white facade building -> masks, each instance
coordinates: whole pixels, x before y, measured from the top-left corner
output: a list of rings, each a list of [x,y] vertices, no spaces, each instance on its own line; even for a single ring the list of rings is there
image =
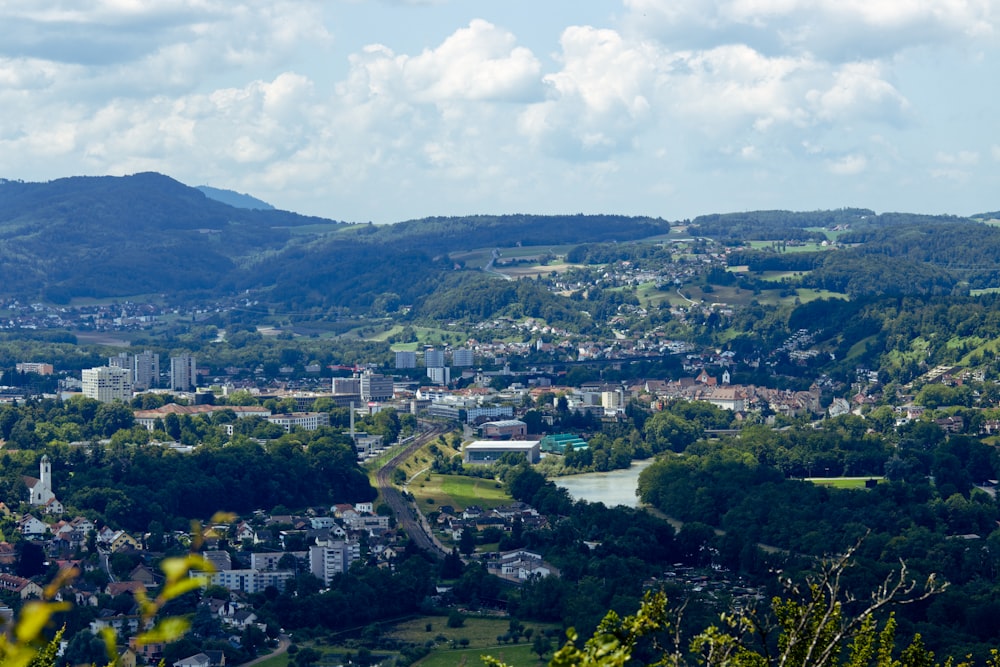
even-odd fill
[[[159,355],[148,350],[138,354],[133,357],[133,385],[135,389],[145,390],[159,386],[160,370],[160,364]]]
[[[326,586],[330,586],[333,578],[338,574],[346,573],[354,561],[360,560],[361,556],[360,543],[352,541],[328,541],[323,544],[311,546],[309,551],[310,569],[312,574],[323,581]]]
[[[115,400],[126,402],[130,400],[132,395],[131,369],[103,366],[82,370],[82,389],[84,396],[103,402],[111,402]]]
[[[196,357],[192,355],[181,355],[176,357],[171,357],[170,362],[171,366],[170,375],[170,389],[177,391],[192,391],[197,385]]]

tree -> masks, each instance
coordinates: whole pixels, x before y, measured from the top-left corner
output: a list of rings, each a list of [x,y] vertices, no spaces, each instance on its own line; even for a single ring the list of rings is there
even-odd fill
[[[464,626],[464,616],[457,610],[453,609],[449,614],[447,621],[447,627],[452,628],[459,628]]]
[[[538,655],[539,660],[541,661],[546,653],[550,651],[552,647],[551,640],[548,636],[543,633],[539,633],[534,635],[532,642],[532,652]]]
[[[475,529],[472,527],[464,527],[462,531],[459,542],[459,550],[462,555],[469,556],[476,551],[476,544]]]
[[[915,667],[935,664],[933,654],[926,650],[919,635],[894,659],[895,621],[893,615],[880,625],[876,619],[881,611],[893,604],[919,601],[943,589],[931,576],[921,588],[908,578],[905,566],[887,578],[872,593],[870,600],[848,615],[843,612],[844,595],[841,578],[854,553],[852,549],[805,582],[805,591],[789,584],[785,596],[772,600],[771,616],[750,610],[723,617],[723,627],[710,626],[695,636],[688,653],[680,643],[677,621],[668,609],[666,596],[663,592],[646,593],[637,613],[623,618],[613,611],[607,613],[592,636],[578,645],[579,636],[572,628],[567,631],[568,642],[557,651],[549,663],[550,667],[622,667],[632,660],[642,641],[645,664],[678,667],[697,664],[712,667],[833,667],[846,657],[845,664],[854,667]],[[488,657],[483,660],[491,667],[504,667],[501,661]],[[995,651],[986,667],[996,667],[1000,662]]]

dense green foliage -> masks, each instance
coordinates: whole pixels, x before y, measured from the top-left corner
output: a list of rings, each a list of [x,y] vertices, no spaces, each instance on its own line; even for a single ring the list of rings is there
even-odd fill
[[[1000,640],[994,625],[984,622],[994,614],[995,576],[1000,566],[1000,508],[994,498],[973,488],[973,483],[997,478],[1000,460],[993,448],[967,437],[955,436],[947,440],[933,424],[919,423],[900,433],[895,448],[883,437],[865,431],[866,424],[855,417],[835,421],[817,432],[807,428],[785,432],[745,429],[740,437],[716,443],[695,443],[680,457],[666,457],[643,472],[639,485],[643,499],[676,518],[720,528],[734,552],[759,543],[807,556],[837,554],[862,540],[856,555],[861,566],[844,575],[852,590],[871,590],[901,558],[919,575],[937,574],[952,584],[948,590],[925,604],[905,607],[899,618],[907,632],[920,632],[932,649],[954,653],[972,652],[981,656]],[[821,486],[789,477],[804,474],[877,474],[883,465],[890,479],[867,490],[845,490]],[[957,600],[964,600],[961,611],[956,608]],[[753,563],[742,558],[743,569]]]

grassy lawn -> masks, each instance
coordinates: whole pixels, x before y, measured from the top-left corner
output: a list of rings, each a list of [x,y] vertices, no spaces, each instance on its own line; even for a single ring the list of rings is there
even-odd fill
[[[647,307],[661,303],[670,299],[672,293],[676,298],[676,292],[673,290],[662,290],[658,289],[655,283],[644,283],[637,288],[636,295],[642,305]]]
[[[872,479],[874,477],[841,477],[839,478],[807,478],[806,480],[818,485],[842,489],[864,489],[867,480]],[[880,483],[885,482],[884,478],[875,478]]]
[[[286,653],[280,655],[271,657],[257,664],[261,667],[287,667],[290,663],[290,657]]]
[[[805,288],[801,289],[797,289],[797,293],[798,297],[802,303],[807,303],[819,299],[831,299],[835,298],[847,301],[851,299],[845,294],[821,289],[814,289]]]
[[[454,475],[428,474],[420,475],[409,484],[408,490],[413,494],[423,511],[431,511],[442,505],[450,505],[458,509],[463,509],[471,505],[477,505],[484,508],[493,508],[510,503],[512,499],[503,489],[501,484],[491,479],[484,479]]]
[[[425,445],[419,449],[408,459],[399,466],[406,473],[406,479],[409,480],[419,473],[428,469],[434,460],[434,456],[430,449],[433,444],[442,455],[448,458],[461,453],[446,444],[442,444],[441,439],[437,439]],[[451,442],[454,435],[462,436],[459,432],[454,431],[444,435],[446,442]]]
[[[522,644],[516,645],[494,646],[491,650],[475,649],[452,649],[435,651],[422,660],[416,663],[419,667],[455,667],[463,665],[470,667],[476,667],[486,664],[480,659],[484,654],[500,660],[512,667],[535,667],[546,664],[551,655],[547,653],[545,661],[539,661],[537,655],[532,653],[530,644]]]
[[[444,636],[444,642],[437,641],[437,646],[432,653],[417,664],[423,667],[432,666],[481,665],[480,655],[490,655],[516,667],[532,667],[540,664],[536,654],[531,653],[531,642],[522,637],[519,644],[498,644],[497,637],[506,634],[509,628],[509,619],[482,618],[468,617],[461,628],[447,628],[447,616],[427,616],[401,623],[386,634],[404,641],[421,644]],[[553,624],[528,623],[525,627],[532,628],[535,633],[559,627]],[[450,648],[452,640],[468,639],[468,647],[459,649]],[[429,623],[432,629],[429,633],[426,628]],[[553,647],[558,643],[553,639]]]

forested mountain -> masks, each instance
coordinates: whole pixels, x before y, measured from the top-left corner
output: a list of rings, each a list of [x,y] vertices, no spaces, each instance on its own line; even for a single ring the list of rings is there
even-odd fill
[[[125,177],[73,177],[44,183],[0,182],[0,272],[4,277],[2,291],[6,295],[64,301],[77,296],[101,297],[225,288],[230,274],[240,262],[269,249],[279,249],[291,240],[287,227],[330,221],[279,211],[237,209],[206,197],[203,193],[160,174],[146,173]]]
[[[101,297],[198,291],[216,299],[245,290],[268,289],[263,298],[283,310],[301,308],[370,309],[380,295],[391,304],[410,303],[432,290],[444,271],[454,268],[446,253],[470,248],[638,239],[670,231],[667,222],[657,219],[620,216],[479,216],[417,220],[387,226],[353,225],[281,211],[234,207],[223,202],[216,189],[206,193],[154,172],[124,177],[72,177],[44,183],[0,181],[0,272],[4,277],[0,295],[63,302],[75,297]],[[243,197],[231,203],[249,206]]]

